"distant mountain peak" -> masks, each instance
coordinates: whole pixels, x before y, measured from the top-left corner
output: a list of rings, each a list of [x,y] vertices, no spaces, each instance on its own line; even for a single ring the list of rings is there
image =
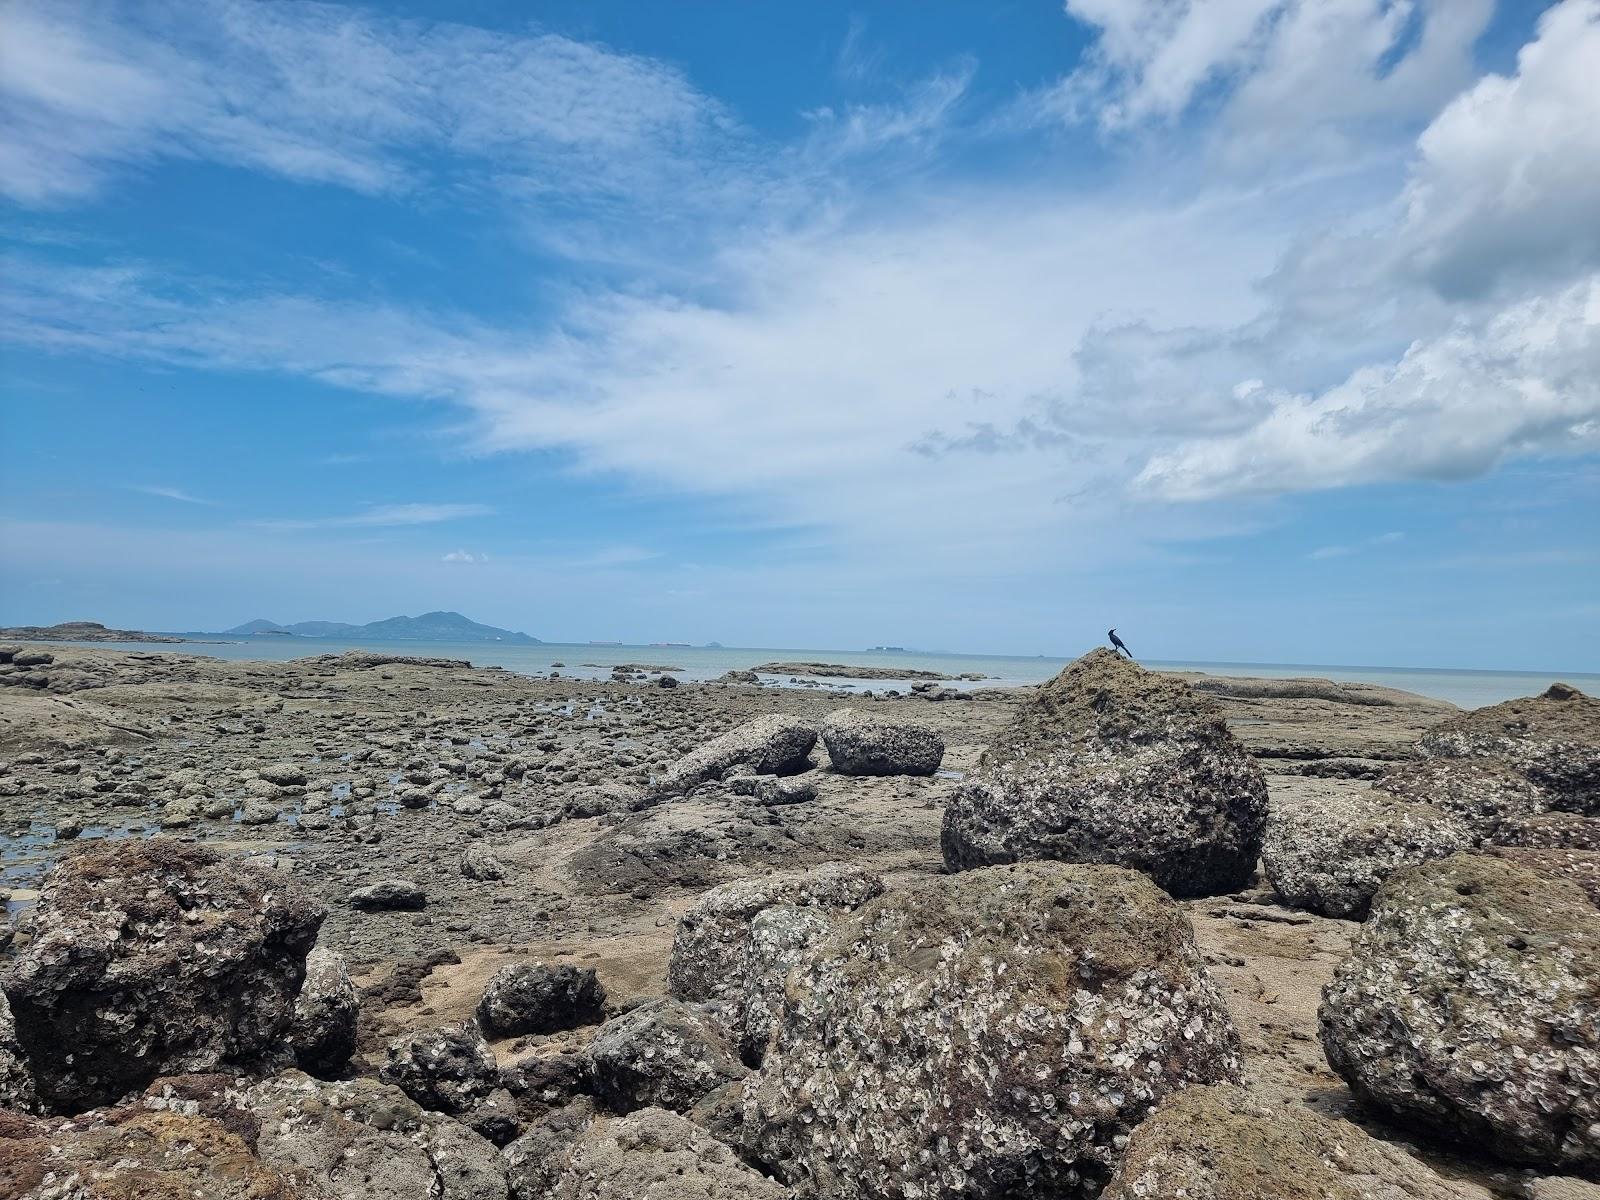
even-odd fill
[[[527,634],[478,623],[457,612],[439,610],[412,617],[402,615],[360,625],[326,621],[305,621],[282,625],[263,619],[257,619],[225,631],[229,635],[286,635],[384,641],[399,640],[446,642],[495,642],[536,645],[540,640]]]

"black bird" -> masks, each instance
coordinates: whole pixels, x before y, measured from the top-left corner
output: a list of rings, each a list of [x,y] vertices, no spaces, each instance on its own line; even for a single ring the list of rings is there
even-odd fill
[[[1108,637],[1112,646],[1126,656],[1131,660],[1133,656],[1114,628],[1108,630]]]

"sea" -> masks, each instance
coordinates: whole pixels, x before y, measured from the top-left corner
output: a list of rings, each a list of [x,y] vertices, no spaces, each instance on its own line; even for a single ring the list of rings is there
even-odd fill
[[[963,688],[1015,686],[1041,683],[1058,673],[1069,660],[1060,658],[941,653],[897,649],[834,650],[591,643],[559,644],[438,643],[419,641],[357,641],[335,638],[293,637],[183,643],[108,642],[84,643],[102,648],[205,655],[234,660],[283,660],[355,649],[407,655],[465,659],[480,667],[495,666],[523,674],[595,680],[609,680],[613,666],[626,664],[665,669],[684,682],[712,680],[727,672],[780,662],[807,662],[981,676],[981,680],[954,680],[941,686]],[[1372,684],[1420,694],[1470,709],[1540,692],[1558,679],[1591,694],[1600,694],[1600,675],[1574,672],[1493,671],[1315,664],[1139,660],[1147,667],[1169,671],[1194,671],[1217,675],[1278,678],[1311,677]],[[819,686],[848,691],[908,689],[915,677],[865,680],[786,673],[764,675],[762,681],[781,686]]]

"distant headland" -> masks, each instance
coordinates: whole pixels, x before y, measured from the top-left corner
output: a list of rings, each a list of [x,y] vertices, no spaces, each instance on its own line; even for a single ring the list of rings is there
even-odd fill
[[[494,642],[518,644],[539,644],[541,640],[530,635],[474,622],[459,613],[450,611],[433,611],[415,617],[397,616],[364,624],[327,621],[303,621],[285,625],[262,619],[252,620],[224,631],[225,635],[269,638],[292,637],[308,637],[382,641],[408,640],[446,642]]]

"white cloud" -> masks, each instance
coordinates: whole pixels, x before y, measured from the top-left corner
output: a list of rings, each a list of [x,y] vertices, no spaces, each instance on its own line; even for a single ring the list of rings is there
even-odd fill
[[[1427,119],[1441,102],[1471,79],[1473,46],[1490,19],[1494,0],[1066,0],[1066,11],[1098,34],[1085,63],[1058,85],[1030,98],[1040,111],[1073,120],[1092,120],[1110,134],[1175,122],[1197,109],[1210,109],[1212,119],[1206,133],[1222,157],[1255,165],[1289,155],[1306,161],[1359,154],[1374,125]]]
[[[1483,473],[1510,456],[1600,451],[1600,278],[1598,274],[1550,297],[1538,297],[1511,306],[1480,325],[1463,323],[1445,335],[1413,344],[1395,366],[1362,368],[1341,384],[1317,396],[1278,396],[1269,415],[1242,434],[1193,442],[1152,458],[1134,483],[1152,494],[1171,500],[1198,500],[1242,493],[1278,493],[1329,488],[1396,479],[1457,479]]]
[[[1396,544],[1404,540],[1404,533],[1392,531],[1365,539],[1355,544],[1337,544],[1320,547],[1308,553],[1306,557],[1312,560],[1324,560],[1348,557],[1373,548]]]
[[[699,188],[690,150],[725,134],[732,125],[723,110],[667,65],[551,34],[497,34],[460,25],[390,20],[357,8],[303,3],[214,0],[205,4],[11,0],[0,17],[0,188],[24,204],[69,200],[97,190],[117,170],[166,158],[203,158],[303,181],[328,183],[371,193],[404,190],[445,161],[458,172],[518,177],[550,192],[594,196],[660,192],[666,179],[679,191]]]
[[[493,514],[493,508],[480,504],[452,504],[405,503],[372,506],[358,513],[307,519],[272,519],[253,522],[258,527],[279,530],[295,530],[408,526],[437,523]]]
[[[133,485],[130,490],[183,503],[198,505],[215,505],[214,501],[195,496],[181,489],[173,487],[156,485]]]
[[[1418,159],[1404,196],[1405,214],[1398,241],[1408,267],[1446,293],[1479,293],[1490,289],[1505,275],[1521,280],[1564,276],[1600,265],[1600,9],[1600,0],[1565,0],[1542,15],[1537,38],[1522,49],[1514,77],[1488,76],[1449,104],[1418,139]]]
[[[479,554],[460,549],[445,553],[439,560],[446,563],[465,564],[482,564],[489,561],[489,556],[485,554]]]

